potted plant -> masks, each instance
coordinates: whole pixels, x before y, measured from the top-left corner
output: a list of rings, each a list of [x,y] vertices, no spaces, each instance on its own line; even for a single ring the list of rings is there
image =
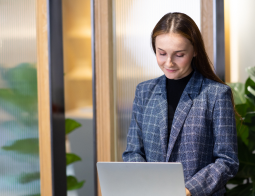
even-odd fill
[[[238,144],[238,155],[240,164],[239,166],[239,170],[236,176],[227,183],[230,184],[235,185],[235,187],[227,190],[227,196],[255,196],[255,67],[248,67],[247,70],[249,77],[244,84],[240,83],[234,83],[228,84],[232,89],[234,97],[235,103],[235,107],[240,116],[236,115],[236,121]]]
[[[1,109],[5,111],[10,117],[11,119],[1,124],[1,133],[2,135],[5,129],[8,131],[10,126],[12,126],[12,133],[13,137],[8,139],[4,145],[0,147],[6,155],[6,157],[13,157],[13,153],[15,153],[15,159],[12,160],[13,164],[18,165],[25,164],[27,168],[32,168],[31,171],[22,172],[18,170],[19,174],[13,175],[5,175],[4,180],[9,182],[11,187],[15,183],[19,183],[29,190],[31,189],[29,183],[35,183],[33,190],[35,192],[32,196],[40,196],[40,185],[39,156],[38,124],[38,115],[37,105],[38,101],[37,94],[37,75],[36,64],[26,63],[22,63],[13,68],[6,69],[0,68],[0,75],[2,80],[6,83],[5,87],[0,87],[0,103]],[[67,176],[67,190],[73,190],[81,188],[85,181],[78,182],[75,176]],[[82,125],[71,119],[65,119],[65,134],[67,135]],[[72,153],[66,153],[66,166],[81,160],[80,157]],[[8,164],[8,160],[6,158],[1,160]],[[24,138],[24,131],[30,134],[26,134]],[[30,161],[26,162],[28,158]],[[20,189],[15,191],[21,191]]]

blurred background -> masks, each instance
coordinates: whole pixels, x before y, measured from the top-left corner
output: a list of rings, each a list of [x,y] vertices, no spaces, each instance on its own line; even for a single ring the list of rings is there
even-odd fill
[[[0,195],[16,196],[17,195],[40,195],[40,178],[38,134],[37,81],[37,56],[36,52],[37,48],[36,37],[36,13],[34,0],[1,0],[0,3],[0,136]]]
[[[230,83],[245,82],[249,75],[244,69],[255,65],[253,46],[255,42],[255,28],[253,24],[255,1],[251,0],[160,0],[60,0],[58,4],[62,17],[57,23],[62,23],[62,44],[59,52],[63,54],[63,80],[64,97],[57,97],[55,101],[64,99],[65,118],[73,120],[78,123],[75,131],[65,136],[65,153],[74,153],[81,157],[67,167],[65,174],[75,176],[79,182],[85,180],[84,184],[66,192],[70,196],[98,195],[95,161],[99,160],[112,161],[122,161],[122,154],[126,147],[126,137],[131,118],[132,108],[136,85],[143,81],[157,77],[163,74],[157,64],[150,42],[150,37],[153,27],[163,15],[169,12],[182,12],[190,16],[196,23],[202,33],[207,51],[217,73],[223,81]],[[52,18],[47,11],[51,7],[37,7],[42,0],[0,0],[0,146],[0,195],[16,196],[41,195],[40,182],[40,159],[39,152],[38,103],[37,68],[39,34],[37,20],[38,15],[43,9],[50,22]],[[109,89],[101,89],[99,80],[109,82]],[[101,112],[104,107],[111,112],[112,116]],[[109,149],[99,147],[105,142],[109,142]],[[58,76],[52,73],[50,83]],[[109,135],[110,140],[102,136],[101,133]],[[102,124],[109,121],[112,125]],[[110,158],[105,158],[110,151]],[[51,31],[48,25],[45,30]],[[108,105],[108,95],[110,100]]]

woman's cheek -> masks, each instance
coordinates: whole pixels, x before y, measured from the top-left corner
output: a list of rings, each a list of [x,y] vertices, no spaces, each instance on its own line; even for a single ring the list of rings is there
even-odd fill
[[[164,61],[164,56],[157,56],[157,61],[159,65],[163,64],[165,60]]]
[[[176,58],[175,61],[177,65],[182,66],[184,63],[185,65],[185,60],[181,58]]]
[[[190,59],[188,58],[179,58],[178,60],[178,64],[183,67],[187,66],[185,65],[190,65]]]

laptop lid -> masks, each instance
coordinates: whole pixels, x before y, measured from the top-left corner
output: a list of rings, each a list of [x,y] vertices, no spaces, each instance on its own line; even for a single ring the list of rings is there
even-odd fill
[[[102,196],[144,196],[142,195],[151,196],[186,196],[185,189],[183,172],[182,163],[166,163],[152,162],[148,163],[138,162],[98,162],[97,167],[99,178],[101,188]]]

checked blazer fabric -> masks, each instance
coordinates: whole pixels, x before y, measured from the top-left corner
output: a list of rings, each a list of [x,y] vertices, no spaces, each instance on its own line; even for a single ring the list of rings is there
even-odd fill
[[[237,141],[234,110],[233,109],[231,99],[231,89],[226,85],[208,79],[201,75],[198,71],[194,71],[193,75],[184,90],[180,99],[174,115],[169,141],[167,141],[168,126],[167,117],[168,111],[166,85],[166,79],[165,75],[158,78],[143,82],[137,85],[133,106],[132,118],[127,137],[127,147],[123,155],[124,162],[180,162],[183,164],[185,184],[186,188],[191,192],[192,196],[223,196],[225,192],[225,185],[229,179],[234,177],[238,170],[239,164],[237,152]]]

